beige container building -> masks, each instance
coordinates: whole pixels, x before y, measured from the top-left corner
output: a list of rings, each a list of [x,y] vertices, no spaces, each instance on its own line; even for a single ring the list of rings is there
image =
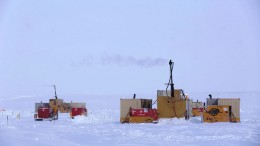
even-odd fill
[[[152,108],[152,99],[120,99],[120,122],[124,123],[125,122],[129,122],[129,112],[130,108]]]
[[[193,101],[191,100],[186,100],[186,104],[187,116],[189,118],[193,116],[193,111],[192,113],[193,105]]]
[[[231,106],[231,108],[232,114],[231,112],[232,117],[234,117],[238,123],[239,121],[240,123],[240,98],[219,98],[218,101],[218,105],[227,105]]]

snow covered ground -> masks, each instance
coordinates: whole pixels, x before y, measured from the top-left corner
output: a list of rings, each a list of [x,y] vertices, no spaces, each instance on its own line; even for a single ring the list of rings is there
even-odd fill
[[[7,100],[0,100],[0,104],[5,104],[12,108],[7,109],[4,111],[0,112],[0,146],[20,145],[24,146],[33,145],[51,146],[56,145],[70,145],[74,146],[89,145],[125,145],[129,146],[136,145],[229,145],[227,146],[234,145],[260,145],[260,119],[259,112],[260,108],[248,106],[241,104],[241,123],[201,123],[200,117],[196,117],[186,121],[183,119],[161,119],[158,124],[121,124],[119,121],[119,99],[116,99],[117,103],[113,106],[113,102],[108,102],[109,108],[89,108],[89,113],[87,117],[80,116],[70,120],[69,114],[60,114],[58,121],[34,121],[33,117],[34,109],[33,111],[34,104],[30,106],[20,107],[18,106],[21,101],[27,102],[23,96],[22,100],[19,98],[14,98]],[[20,120],[16,115],[20,113]],[[95,102],[90,100],[87,104],[93,102]],[[27,101],[31,101],[30,97]]]

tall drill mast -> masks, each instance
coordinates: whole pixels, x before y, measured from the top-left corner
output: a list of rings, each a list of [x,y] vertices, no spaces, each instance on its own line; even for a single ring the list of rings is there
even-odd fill
[[[55,99],[58,99],[56,91],[56,86],[54,85],[55,97]]]
[[[173,68],[174,62],[173,63],[171,59],[169,62],[170,68],[170,84],[169,82],[171,89],[171,97],[174,97],[174,87],[172,75]]]

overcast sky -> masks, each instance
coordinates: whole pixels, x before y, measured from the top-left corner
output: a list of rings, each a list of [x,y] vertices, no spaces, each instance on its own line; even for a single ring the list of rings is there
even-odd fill
[[[105,0],[101,1],[79,0],[74,1],[68,0],[40,0],[14,1],[0,0],[0,97],[28,95],[43,95],[53,91],[50,85],[56,84],[58,90],[64,94],[123,94],[128,95],[133,93],[142,94],[156,94],[156,89],[164,89],[169,77],[169,67],[168,62],[171,58],[175,63],[173,73],[175,88],[183,88],[186,92],[201,91],[260,91],[260,0],[221,0],[175,1],[135,0],[127,1],[117,0],[111,1]]]

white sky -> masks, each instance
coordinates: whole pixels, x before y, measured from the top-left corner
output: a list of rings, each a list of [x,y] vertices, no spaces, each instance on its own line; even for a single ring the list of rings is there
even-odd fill
[[[156,94],[156,89],[164,89],[169,76],[169,69],[168,62],[170,58],[175,62],[174,71],[174,78],[175,88],[183,88],[186,92],[199,91],[260,91],[260,2],[256,0],[218,0],[208,1],[204,0],[194,1],[171,1],[137,0],[125,1],[117,0],[113,1],[99,0],[94,1],[80,0],[75,1],[65,0],[54,1],[50,0],[41,0],[13,1],[1,0],[0,5],[0,98],[9,96],[46,94],[53,91],[50,85],[56,84],[59,91],[65,94],[118,94],[128,95],[133,93],[142,94]]]

